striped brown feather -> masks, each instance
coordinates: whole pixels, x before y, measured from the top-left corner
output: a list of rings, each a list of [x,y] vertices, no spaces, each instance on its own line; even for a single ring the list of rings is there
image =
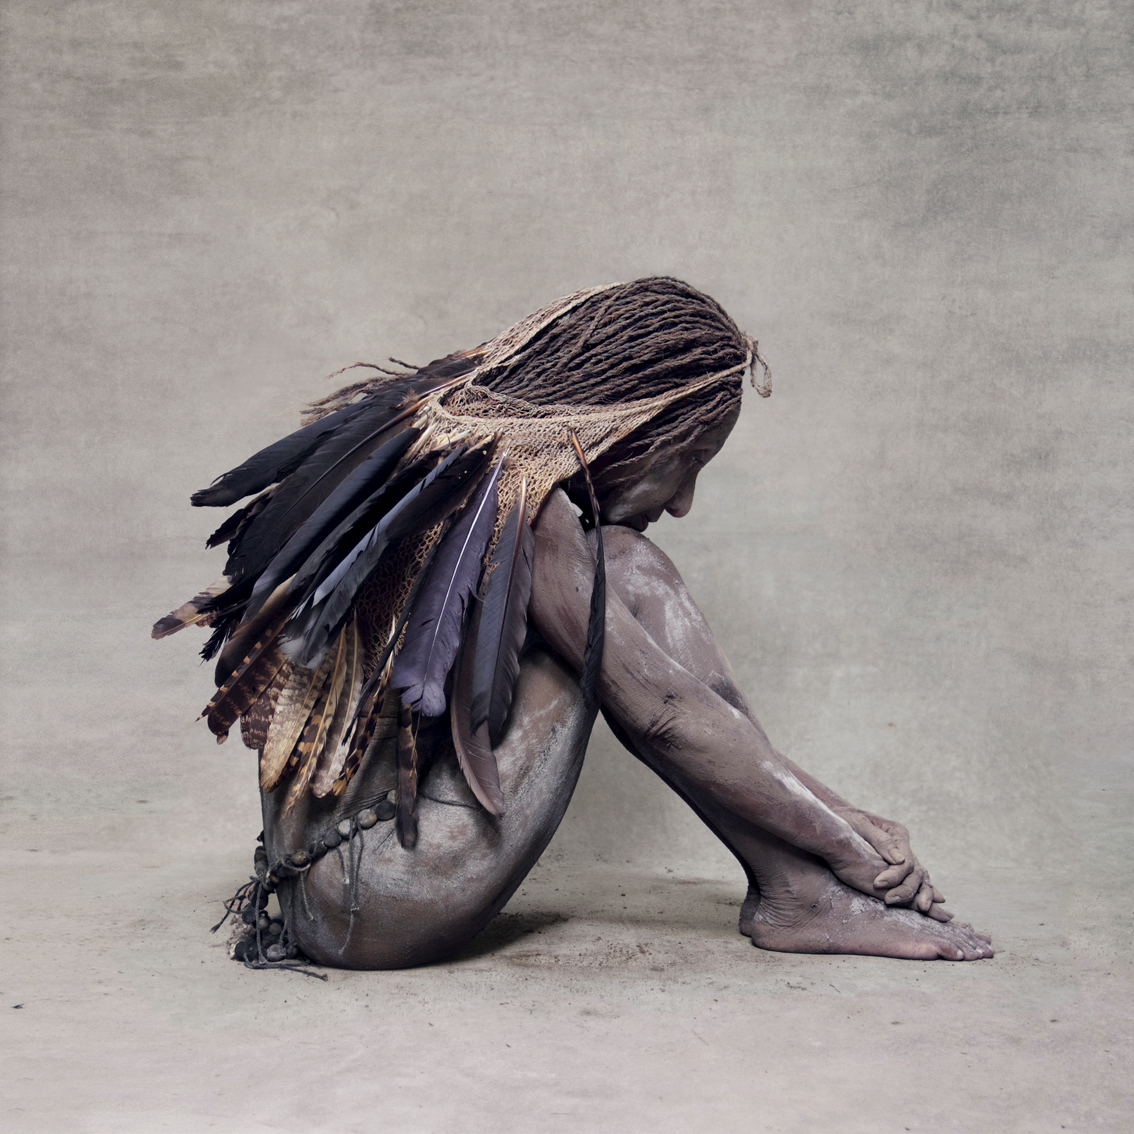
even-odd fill
[[[343,629],[342,686],[325,739],[317,756],[316,767],[311,779],[311,791],[317,797],[324,797],[329,794],[341,771],[349,751],[346,730],[355,713],[362,682],[363,647],[356,621],[352,616]]]
[[[248,747],[257,751],[265,746],[268,731],[282,688],[286,685],[292,666],[288,662],[280,670],[250,709],[240,717],[242,741]]]
[[[296,749],[299,759],[297,768],[286,797],[283,813],[285,817],[306,793],[326,739],[328,729],[334,718],[343,687],[345,674],[346,634],[340,634],[337,642],[328,653],[334,658]]]
[[[316,701],[325,683],[334,660],[334,652],[330,650],[318,670],[308,670],[297,666],[281,694],[279,703],[270,726],[260,762],[261,790],[272,791],[279,783],[307,724]]]
[[[417,752],[416,743],[417,715],[402,703],[399,708],[397,764],[396,825],[398,839],[404,848],[413,850],[417,840],[417,822],[414,810],[417,791]]]
[[[196,595],[181,606],[155,623],[151,633],[152,638],[159,639],[176,632],[189,625],[198,624],[209,625],[215,612],[209,611],[202,613],[200,607],[207,601],[225,592],[230,586],[230,578],[223,576],[203,591]]]

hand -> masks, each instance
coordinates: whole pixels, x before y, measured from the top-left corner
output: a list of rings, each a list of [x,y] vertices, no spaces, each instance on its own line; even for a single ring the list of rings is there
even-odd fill
[[[872,879],[874,894],[883,898],[887,905],[908,905],[938,921],[947,922],[954,916],[943,908],[944,896],[932,885],[928,872],[917,860],[910,847],[908,830],[900,823],[849,807],[837,809],[837,813],[890,865]]]

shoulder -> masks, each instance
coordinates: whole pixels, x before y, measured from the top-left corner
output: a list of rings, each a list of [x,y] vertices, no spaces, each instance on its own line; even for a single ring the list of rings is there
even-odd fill
[[[641,603],[651,598],[663,599],[686,591],[680,575],[669,557],[643,534],[621,525],[602,526],[604,557],[608,582],[636,616]],[[594,567],[595,531],[584,533],[575,510],[561,489],[555,489],[545,502],[535,523],[536,553],[533,586],[542,589],[571,582],[572,589],[591,579]]]
[[[602,529],[605,556],[609,564],[617,564],[627,569],[654,573],[677,574],[676,568],[668,556],[644,534],[631,528],[619,525],[604,525]],[[592,542],[595,537],[589,533]]]

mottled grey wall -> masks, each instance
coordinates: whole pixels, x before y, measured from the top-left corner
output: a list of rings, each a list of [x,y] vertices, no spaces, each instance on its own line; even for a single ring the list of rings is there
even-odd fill
[[[297,407],[343,364],[390,355],[420,361],[485,339],[549,298],[580,286],[652,273],[674,273],[714,295],[760,343],[776,374],[772,400],[749,397],[732,442],[707,472],[692,517],[657,527],[721,638],[775,743],[856,800],[906,820],[936,873],[973,890],[1011,875],[1112,909],[1072,868],[1113,869],[1114,792],[1129,761],[1131,151],[1131,8],[1124,3],[706,2],[146,3],[5,4],[3,190],[7,682],[5,794],[12,814],[67,848],[131,844],[134,797],[165,811],[166,855],[202,854],[242,863],[257,828],[253,759],[234,742],[218,750],[194,717],[210,691],[191,634],[152,644],[148,624],[219,573],[222,556],[201,546],[216,517],[189,509],[187,494],[295,424]],[[726,869],[707,835],[606,737],[598,741],[554,852],[625,860],[646,855]]]

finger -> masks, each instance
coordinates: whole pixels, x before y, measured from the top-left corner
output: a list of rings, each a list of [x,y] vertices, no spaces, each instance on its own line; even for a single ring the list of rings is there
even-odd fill
[[[916,860],[912,860],[893,865],[878,875],[873,882],[876,889],[883,890],[888,890],[900,884],[916,871]]]
[[[902,883],[888,892],[885,897],[885,904],[890,905],[908,905],[921,887],[924,872],[919,869],[915,871]]]
[[[954,916],[950,911],[946,910],[941,906],[935,904],[931,906],[927,912],[927,916],[944,923],[951,921]]]
[[[941,903],[947,900],[944,895],[942,895],[934,886],[933,893],[933,901],[936,903]]]
[[[908,847],[909,839],[908,829],[902,824],[896,821],[864,812],[867,818],[874,824],[887,832],[893,836],[902,840]]]
[[[906,862],[907,856],[903,853],[899,842],[884,830],[867,821],[855,825],[856,831],[871,845],[889,865],[900,865]]]
[[[928,913],[933,904],[934,889],[928,879],[925,879],[921,885],[914,900],[915,907],[922,913]]]

